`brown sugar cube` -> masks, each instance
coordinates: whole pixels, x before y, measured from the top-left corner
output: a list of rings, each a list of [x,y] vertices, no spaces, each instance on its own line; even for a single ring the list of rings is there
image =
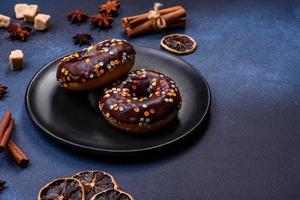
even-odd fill
[[[0,29],[2,27],[7,28],[9,26],[10,22],[10,17],[0,14]]]
[[[34,22],[34,28],[39,31],[49,30],[48,29],[50,25],[50,21],[51,19],[50,15],[44,14],[39,14],[35,17]]]
[[[13,51],[10,54],[9,59],[11,67],[11,70],[15,70],[22,69],[23,67],[23,61],[24,55],[22,51],[17,49]]]
[[[34,21],[35,16],[38,14],[38,5],[37,5],[31,4],[33,5],[29,5],[25,8],[23,13],[25,21],[31,22],[35,22]]]
[[[22,3],[18,4],[15,4],[14,10],[15,8],[15,16],[17,19],[21,19],[24,18],[24,12],[25,8],[29,5],[28,4]]]

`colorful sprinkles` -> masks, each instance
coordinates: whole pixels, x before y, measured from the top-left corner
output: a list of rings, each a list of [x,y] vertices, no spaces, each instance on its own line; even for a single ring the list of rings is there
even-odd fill
[[[109,87],[104,89],[104,93],[100,99],[99,105],[100,109],[107,119],[109,118],[116,123],[135,123],[140,127],[146,126],[161,119],[162,115],[166,115],[179,110],[181,104],[181,100],[178,89],[174,82],[168,77],[158,72],[150,70],[140,69],[129,73],[126,79],[114,83]]]
[[[59,66],[60,70],[58,74],[57,78],[59,82],[63,87],[68,87],[69,82],[86,82],[87,80],[101,77],[107,71],[112,71],[120,65],[125,63],[135,58],[135,52],[131,45],[125,40],[121,39],[112,39],[110,40],[105,40],[82,50],[83,51],[73,53],[70,55],[63,58]],[[74,66],[73,62],[77,62],[78,68],[72,72],[68,68],[68,66]],[[82,69],[81,65],[85,65],[84,70],[78,73],[78,69]],[[70,67],[71,69],[75,67]],[[80,62],[83,61],[83,63]]]

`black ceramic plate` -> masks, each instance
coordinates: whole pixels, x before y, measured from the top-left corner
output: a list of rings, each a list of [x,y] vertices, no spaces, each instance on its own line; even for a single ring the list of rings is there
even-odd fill
[[[61,58],[56,59],[45,66],[33,77],[27,89],[26,96],[26,105],[29,115],[35,124],[47,134],[56,139],[66,144],[71,145],[76,148],[101,153],[126,153],[146,151],[156,149],[173,143],[181,139],[191,133],[203,120],[208,111],[210,103],[210,90],[203,76],[198,73],[192,66],[181,60],[166,53],[156,50],[147,48],[137,47],[137,51],[135,68],[143,67],[160,71],[173,79],[179,88],[182,98],[182,107],[178,114],[178,118],[166,126],[154,132],[143,134],[137,134],[122,131],[115,128],[108,124],[102,116],[98,108],[98,101],[99,91],[79,92],[74,92],[68,91],[60,87],[56,80],[56,72],[57,66]]]

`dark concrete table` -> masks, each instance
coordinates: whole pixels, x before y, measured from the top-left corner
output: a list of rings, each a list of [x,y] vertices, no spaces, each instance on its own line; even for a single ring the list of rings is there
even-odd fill
[[[300,47],[300,1],[274,0],[242,0],[238,1],[214,0],[188,1],[180,3],[188,10],[188,21],[186,29],[173,30],[168,33],[179,32],[189,34],[198,41],[199,47],[195,53],[182,57],[205,75],[212,89],[212,100],[210,121],[205,131],[202,136],[187,145],[163,156],[158,153],[148,156],[143,161],[129,162],[77,153],[61,146],[46,137],[36,128],[27,115],[24,104],[24,98],[26,87],[33,75],[45,64],[57,57],[80,48],[73,45],[71,37],[79,32],[89,32],[97,41],[109,38],[126,38],[122,30],[119,16],[111,29],[105,31],[91,30],[88,23],[78,26],[69,24],[65,17],[68,11],[77,8],[92,14],[97,12],[96,6],[103,1],[37,1],[42,12],[49,13],[53,19],[53,25],[47,33],[34,33],[27,42],[10,41],[5,31],[0,30],[0,82],[9,86],[9,93],[0,100],[0,115],[11,110],[16,120],[16,128],[13,138],[31,159],[30,166],[22,170],[4,153],[0,155],[0,178],[5,179],[8,186],[0,195],[0,199],[7,200],[36,199],[39,188],[48,181],[57,177],[69,175],[84,169],[101,169],[112,173],[127,192],[131,193],[138,199],[148,200],[159,199],[169,200],[174,199],[210,199],[214,200],[251,199],[294,200],[300,198]],[[154,1],[138,1],[122,0],[121,16],[136,14],[149,9]],[[22,49],[26,57],[26,67],[21,71],[10,71],[8,61],[9,52],[16,48]],[[159,42],[164,33],[144,36],[129,40],[135,45],[140,45],[159,49]],[[0,12],[13,17],[15,0],[1,0],[0,5]],[[180,2],[164,1],[165,6],[170,6]]]

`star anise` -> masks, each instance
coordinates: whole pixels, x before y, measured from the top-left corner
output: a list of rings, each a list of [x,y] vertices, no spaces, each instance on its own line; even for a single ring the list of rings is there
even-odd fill
[[[0,84],[0,98],[6,94],[7,93],[7,89],[9,89],[5,86]]]
[[[90,17],[87,14],[87,13],[79,11],[80,10],[74,10],[68,14],[68,20],[72,22],[71,23],[81,22],[85,21]]]
[[[90,44],[90,42],[94,39],[90,36],[92,35],[86,34],[78,34],[80,33],[76,34],[73,38],[74,44],[76,44],[74,45],[79,44],[79,46],[85,45],[86,44]]]
[[[101,27],[106,28],[113,22],[114,18],[112,16],[102,13],[104,14],[99,13],[91,17],[91,22],[96,26],[97,26]]]
[[[19,39],[23,41],[25,41],[28,37],[29,36],[32,29],[30,27],[26,26],[22,26],[21,24],[17,23],[10,23],[10,25],[8,27],[7,31],[9,32],[10,36],[10,38],[15,39]]]
[[[119,8],[120,8],[120,4],[119,0],[109,0],[104,4],[103,4],[97,8],[101,11],[100,12],[108,14],[116,14]]]

